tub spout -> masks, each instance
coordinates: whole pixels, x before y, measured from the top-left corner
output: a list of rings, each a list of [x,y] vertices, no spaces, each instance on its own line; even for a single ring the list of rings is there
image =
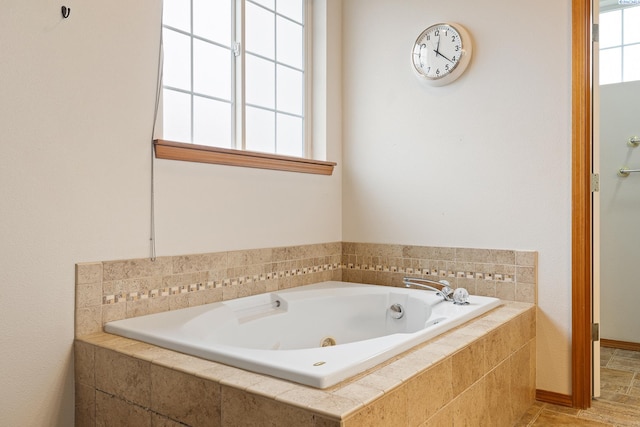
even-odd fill
[[[454,292],[447,280],[434,281],[434,280],[420,278],[408,277],[404,277],[403,280],[403,284],[407,287],[415,286],[416,287],[435,291],[437,295],[441,296],[445,301],[449,301],[453,302],[454,300],[452,296]]]

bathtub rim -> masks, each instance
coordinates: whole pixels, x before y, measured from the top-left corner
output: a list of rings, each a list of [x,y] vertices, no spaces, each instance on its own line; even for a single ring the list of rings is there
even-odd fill
[[[220,345],[214,349],[198,343],[185,343],[149,333],[138,333],[120,325],[143,323],[147,319],[155,317],[161,320],[176,314],[179,318],[185,317],[188,312],[203,313],[208,310],[207,306],[225,309],[235,306],[244,307],[255,301],[262,303],[273,300],[273,294],[280,294],[285,298],[291,296],[290,300],[305,299],[305,292],[311,298],[327,290],[337,289],[356,292],[369,290],[381,294],[394,292],[410,295],[425,295],[430,299],[437,301],[437,305],[453,303],[438,300],[433,291],[337,281],[326,281],[308,285],[216,303],[110,322],[104,325],[104,331],[169,349],[256,373],[267,375],[319,389],[327,389],[360,374],[421,344],[477,318],[505,303],[497,298],[475,295],[471,297],[485,302],[460,318],[448,319],[438,325],[409,334],[394,334],[381,337],[333,347],[324,353],[330,353],[320,360],[314,358],[317,348],[305,350],[258,350],[241,347]],[[363,354],[349,351],[363,346],[367,352]],[[295,351],[296,360],[287,359]],[[323,363],[319,367],[308,368],[315,363]],[[176,332],[176,327],[170,331]]]

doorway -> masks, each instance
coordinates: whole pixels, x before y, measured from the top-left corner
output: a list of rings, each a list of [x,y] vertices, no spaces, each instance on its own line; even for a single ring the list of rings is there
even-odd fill
[[[637,406],[631,397],[637,392],[634,385],[637,376],[640,380],[640,329],[634,326],[638,323],[637,304],[640,299],[640,288],[637,284],[640,273],[640,266],[635,255],[640,253],[640,227],[636,226],[640,215],[640,200],[637,196],[640,189],[640,148],[640,116],[636,103],[640,97],[640,6],[638,2],[611,0],[593,0],[593,20],[598,23],[598,37],[593,47],[593,75],[594,171],[599,173],[599,192],[594,194],[594,249],[593,253],[594,277],[594,321],[599,323],[600,341],[594,343],[593,354],[594,360],[593,395],[603,401],[626,401]]]
[[[594,53],[594,67],[598,67],[594,89],[600,93],[594,98],[595,132],[594,155],[599,159],[600,179],[600,201],[599,212],[600,280],[606,291],[600,295],[600,335],[603,347],[636,347],[640,351],[640,328],[632,327],[638,323],[637,309],[640,298],[640,264],[637,257],[640,252],[640,228],[637,223],[640,218],[640,174],[634,171],[640,170],[640,114],[638,107],[640,96],[640,4],[622,4],[617,0],[600,0],[598,53]]]
[[[584,409],[591,407],[593,363],[592,332],[593,315],[592,292],[594,273],[593,243],[592,176],[593,107],[592,80],[592,7],[591,0],[572,0],[572,390],[571,401],[574,408]]]

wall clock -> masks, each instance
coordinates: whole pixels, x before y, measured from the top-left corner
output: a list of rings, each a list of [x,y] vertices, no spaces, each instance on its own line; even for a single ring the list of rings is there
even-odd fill
[[[470,35],[464,27],[459,24],[451,23],[439,23],[428,27],[419,35],[414,44],[411,55],[413,68],[421,80],[432,86],[440,86],[448,84],[460,77],[469,64],[472,52],[472,44]]]

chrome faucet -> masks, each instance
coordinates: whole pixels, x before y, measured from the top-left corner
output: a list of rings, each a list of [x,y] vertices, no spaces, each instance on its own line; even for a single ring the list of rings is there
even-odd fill
[[[434,281],[434,280],[420,278],[408,277],[403,278],[403,283],[407,288],[413,286],[417,287],[431,290],[435,291],[437,295],[441,296],[446,301],[454,302],[452,296],[454,292],[447,280]],[[431,285],[441,286],[439,289]]]

